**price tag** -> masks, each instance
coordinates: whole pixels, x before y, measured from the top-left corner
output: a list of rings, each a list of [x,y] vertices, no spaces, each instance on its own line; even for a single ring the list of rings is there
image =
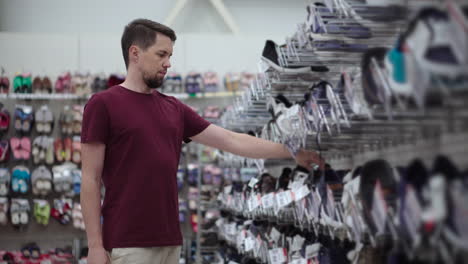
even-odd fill
[[[270,236],[273,242],[277,243],[281,235],[281,233],[274,227],[273,227],[270,233]]]
[[[295,237],[294,235],[293,241],[291,246],[290,251],[297,251],[301,249],[305,241],[305,238],[301,237],[300,235],[296,235]]]
[[[248,252],[253,250],[254,248],[254,244],[255,244],[254,240],[250,237],[247,237],[244,242],[245,247],[245,251]]]
[[[251,178],[248,185],[249,187],[254,188],[254,186],[258,183],[258,179],[256,178]]]
[[[261,201],[263,208],[268,209],[273,207],[274,205],[274,200],[275,196],[274,193],[270,193],[265,195],[261,198]]]
[[[235,223],[231,223],[231,224],[226,225],[226,231],[228,235],[236,235],[237,231],[236,225]]]
[[[227,185],[229,186],[225,186],[223,191],[224,191],[225,194],[228,195],[231,193],[232,189],[232,185]]]
[[[295,190],[293,190],[294,196],[295,197],[295,201],[297,202],[301,200],[306,197],[306,196],[310,194],[310,191],[307,185],[302,185],[301,187]]]
[[[319,252],[321,246],[320,243],[316,243],[311,245],[306,246],[305,253],[306,260],[307,259],[311,259],[317,256]]]
[[[375,224],[377,228],[378,234],[380,234],[384,233],[386,220],[387,218],[387,207],[386,202],[384,199],[383,192],[381,186],[380,181],[377,181],[375,187],[373,195],[373,200],[371,212],[372,217]]]
[[[276,194],[276,201],[278,205],[279,208],[282,208],[288,205],[293,202],[291,191],[284,191]]]
[[[217,227],[221,227],[222,223],[223,225],[223,220],[224,219],[220,218],[218,220],[217,219],[215,223]]]
[[[288,187],[288,189],[292,190],[296,190],[300,188],[303,184],[302,182],[296,181],[292,181],[294,182],[289,182]]]
[[[270,261],[272,264],[281,264],[285,262],[286,262],[286,258],[285,249],[281,248],[276,248],[268,251],[269,255]]]

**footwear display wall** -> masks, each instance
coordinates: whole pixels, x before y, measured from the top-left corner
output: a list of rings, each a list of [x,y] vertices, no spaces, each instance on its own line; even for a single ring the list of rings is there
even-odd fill
[[[463,223],[467,221],[468,161],[468,107],[468,45],[468,3],[442,0],[439,4],[417,1],[324,1],[309,4],[306,8],[305,21],[297,25],[297,30],[282,44],[267,40],[262,55],[261,71],[250,90],[236,100],[236,104],[223,115],[221,124],[226,127],[285,144],[293,155],[301,148],[317,150],[327,163],[323,169],[316,167],[313,171],[287,166],[279,173],[269,169],[279,161],[255,161],[224,154],[225,184],[217,198],[222,210],[220,219],[216,222],[219,238],[223,241],[218,254],[224,263],[465,263],[468,259],[468,240]],[[235,171],[247,173],[248,167],[255,172],[249,177],[239,177]]]
[[[15,259],[31,261],[45,260],[54,255],[56,260],[79,257],[81,251],[86,245],[86,238],[79,200],[81,176],[80,165],[81,161],[80,144],[81,122],[83,110],[89,96],[83,96],[69,93],[35,94],[20,94],[10,93],[1,98],[0,117],[0,235],[0,257],[12,255]],[[192,241],[196,244],[196,233],[192,230],[191,216],[197,214],[196,208],[191,215],[188,208],[188,177],[186,173],[187,162],[198,163],[197,155],[190,157],[189,150],[185,147],[179,175],[179,190],[181,214],[180,220],[185,240],[183,258],[189,259]],[[179,97],[212,123],[217,123],[224,110],[225,106],[229,104],[236,93],[214,93],[199,96]],[[41,256],[35,258],[25,257],[21,250],[28,242],[34,242],[40,248]],[[65,251],[68,255],[49,253],[49,249],[61,248],[69,246]]]

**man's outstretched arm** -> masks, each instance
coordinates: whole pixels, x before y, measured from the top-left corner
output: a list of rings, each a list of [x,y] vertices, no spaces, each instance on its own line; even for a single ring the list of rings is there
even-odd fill
[[[212,147],[238,155],[250,158],[263,159],[293,158],[285,145],[254,137],[247,134],[243,134],[230,131],[215,125],[209,125],[206,129],[197,135],[191,138],[195,142]],[[294,158],[298,164],[306,168],[311,169],[311,164],[313,163],[322,166],[322,162],[317,153],[311,151],[301,150]]]

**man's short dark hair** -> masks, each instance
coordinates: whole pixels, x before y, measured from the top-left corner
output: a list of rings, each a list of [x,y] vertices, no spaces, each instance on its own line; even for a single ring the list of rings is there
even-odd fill
[[[156,39],[156,32],[160,33],[168,37],[173,41],[177,40],[176,39],[176,35],[174,31],[170,28],[162,24],[152,21],[148,19],[135,19],[125,27],[121,40],[122,51],[126,66],[127,70],[129,65],[129,49],[131,45],[136,45],[144,50],[151,46],[155,43]]]

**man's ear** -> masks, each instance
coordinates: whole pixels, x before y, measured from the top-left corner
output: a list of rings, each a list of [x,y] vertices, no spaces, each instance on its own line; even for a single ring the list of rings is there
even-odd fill
[[[135,45],[131,45],[129,49],[129,58],[131,62],[136,63],[138,62],[139,57],[140,53],[140,49]]]

